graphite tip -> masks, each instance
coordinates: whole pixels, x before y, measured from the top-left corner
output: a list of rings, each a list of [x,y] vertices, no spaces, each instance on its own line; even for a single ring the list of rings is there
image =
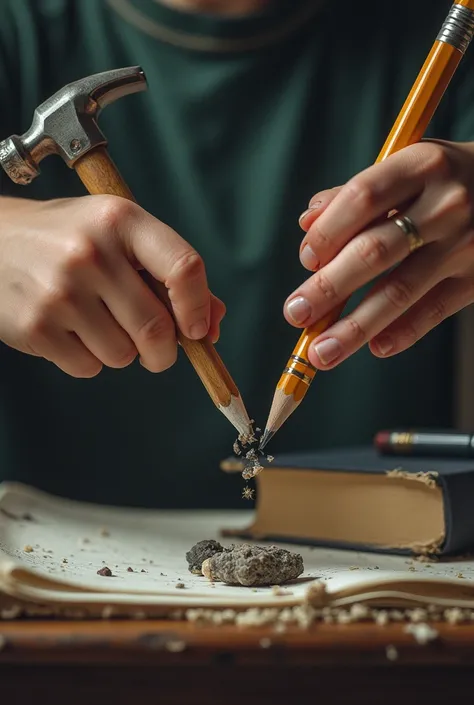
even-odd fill
[[[274,435],[275,432],[270,430],[267,428],[262,435],[258,446],[259,450],[263,450],[263,449],[271,439]]]

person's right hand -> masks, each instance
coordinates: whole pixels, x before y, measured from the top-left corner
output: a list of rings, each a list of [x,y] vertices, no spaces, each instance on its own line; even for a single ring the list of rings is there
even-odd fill
[[[175,362],[177,354],[176,326],[168,311],[142,279],[137,270],[144,269],[166,285],[177,324],[186,337],[200,339],[209,333],[214,342],[218,338],[219,324],[225,312],[225,305],[209,292],[203,261],[196,251],[174,231],[132,202],[113,196],[88,196],[81,198],[41,202],[21,199],[0,198],[0,340],[17,350],[47,359],[72,376],[86,378],[96,376],[104,365],[115,368],[127,367],[138,354],[142,365],[152,372],[164,371]]]

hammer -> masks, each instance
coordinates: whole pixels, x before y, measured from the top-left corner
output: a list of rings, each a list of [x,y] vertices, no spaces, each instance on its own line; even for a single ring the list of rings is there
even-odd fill
[[[17,184],[26,185],[39,175],[39,163],[46,157],[53,154],[59,155],[70,168],[74,169],[90,194],[109,194],[135,201],[131,192],[108,153],[106,138],[98,126],[97,120],[103,108],[123,96],[147,90],[147,82],[145,74],[141,67],[135,66],[98,73],[68,84],[39,106],[35,111],[30,129],[21,136],[13,135],[0,143],[0,163],[7,175]],[[214,403],[241,434],[247,437],[253,433],[251,423],[237,387],[208,336],[198,341],[186,338],[176,326],[178,342],[184,350]],[[147,273],[143,273],[144,279],[172,315],[172,309],[166,287]]]

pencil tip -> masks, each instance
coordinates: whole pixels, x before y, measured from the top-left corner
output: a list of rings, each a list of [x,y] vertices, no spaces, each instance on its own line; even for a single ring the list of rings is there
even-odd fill
[[[263,450],[263,449],[271,439],[274,436],[275,432],[270,430],[266,428],[260,440],[259,445],[259,450]]]

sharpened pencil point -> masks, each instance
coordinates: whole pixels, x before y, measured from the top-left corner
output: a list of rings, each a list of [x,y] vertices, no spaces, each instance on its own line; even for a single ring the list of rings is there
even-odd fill
[[[271,439],[274,435],[274,432],[266,428],[260,440],[259,445],[259,450],[263,450],[263,449]]]

